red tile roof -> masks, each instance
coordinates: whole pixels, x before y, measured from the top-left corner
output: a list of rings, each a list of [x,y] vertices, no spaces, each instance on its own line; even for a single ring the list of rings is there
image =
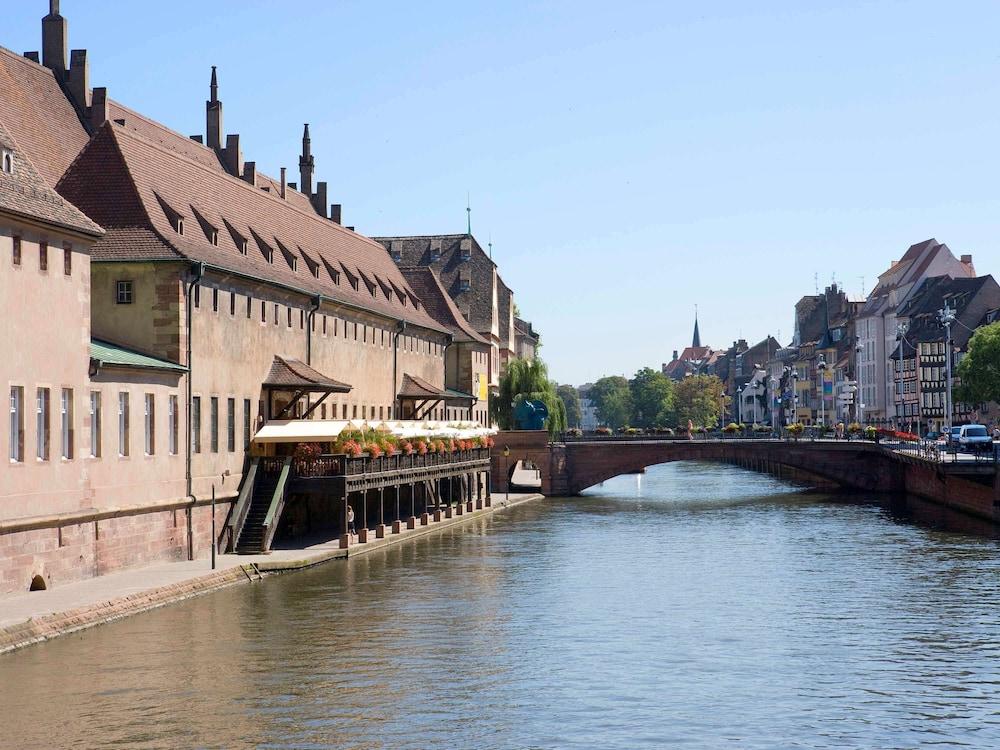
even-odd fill
[[[137,130],[108,122],[97,133],[59,183],[59,191],[107,230],[107,236],[93,247],[93,260],[147,260],[171,256],[189,259],[314,294],[434,330],[444,330],[423,308],[414,306],[416,296],[381,245],[268,192],[263,191],[212,166],[203,160],[194,160],[141,136]],[[336,284],[327,268],[344,267],[351,275],[377,280],[373,294],[361,283],[356,291],[343,275]],[[119,237],[124,229],[133,237],[140,233],[146,240],[139,246],[131,246]],[[198,216],[217,230],[217,246],[210,242]],[[318,279],[313,275],[306,258],[322,258]],[[247,240],[247,255],[242,255],[230,228]],[[386,282],[403,290],[405,303],[392,290],[387,294],[381,285]],[[184,218],[184,234],[178,233],[172,220],[177,216]]]
[[[0,150],[11,152],[13,172],[7,173],[0,168],[0,212],[36,220],[94,238],[103,234],[102,229],[68,201],[61,197],[40,175],[28,157],[18,148],[17,144],[5,127],[0,122]]]
[[[336,392],[345,393],[351,390],[352,386],[324,375],[297,359],[275,356],[270,371],[263,385],[278,388],[309,389],[313,392]]]
[[[50,187],[54,187],[62,175],[89,140],[89,134],[81,122],[76,110],[61,89],[51,70],[0,46],[0,121]]]

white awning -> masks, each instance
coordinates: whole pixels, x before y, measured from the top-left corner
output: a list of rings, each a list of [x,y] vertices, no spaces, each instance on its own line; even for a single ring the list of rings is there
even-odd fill
[[[370,422],[358,420],[270,420],[253,437],[251,442],[259,444],[270,443],[333,442],[345,430],[361,430],[388,433],[400,438],[421,437],[467,439],[474,437],[495,435],[498,431],[472,422],[416,421],[410,420],[376,421]]]

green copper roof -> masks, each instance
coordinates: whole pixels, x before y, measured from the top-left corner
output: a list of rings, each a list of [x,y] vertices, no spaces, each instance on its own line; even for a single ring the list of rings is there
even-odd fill
[[[105,366],[113,366],[165,370],[180,372],[186,372],[187,368],[172,362],[143,354],[108,342],[92,339],[90,346],[90,357]]]

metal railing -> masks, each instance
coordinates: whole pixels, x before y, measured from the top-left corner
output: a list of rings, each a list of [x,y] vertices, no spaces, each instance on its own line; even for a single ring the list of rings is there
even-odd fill
[[[342,454],[325,454],[315,458],[307,458],[295,459],[293,465],[295,478],[326,478],[340,476],[351,476],[439,466],[444,466],[476,460],[487,460],[490,455],[490,448],[474,448],[449,453],[403,454],[374,457],[364,455],[355,457]]]
[[[253,458],[243,479],[243,483],[236,503],[230,512],[230,516],[226,523],[225,532],[226,537],[223,548],[228,552],[234,552],[238,538],[246,519],[251,503],[252,493],[260,459]]]

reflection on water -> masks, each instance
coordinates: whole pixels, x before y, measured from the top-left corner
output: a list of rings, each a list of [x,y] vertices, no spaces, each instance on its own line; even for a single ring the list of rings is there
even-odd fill
[[[614,480],[580,498],[543,501],[367,556],[220,592],[0,657],[0,747],[537,748],[1000,747],[1000,548],[974,529],[942,530],[951,520],[935,511],[931,527],[911,523],[909,515],[929,510],[913,504],[908,511],[814,494],[732,467],[678,463]]]

